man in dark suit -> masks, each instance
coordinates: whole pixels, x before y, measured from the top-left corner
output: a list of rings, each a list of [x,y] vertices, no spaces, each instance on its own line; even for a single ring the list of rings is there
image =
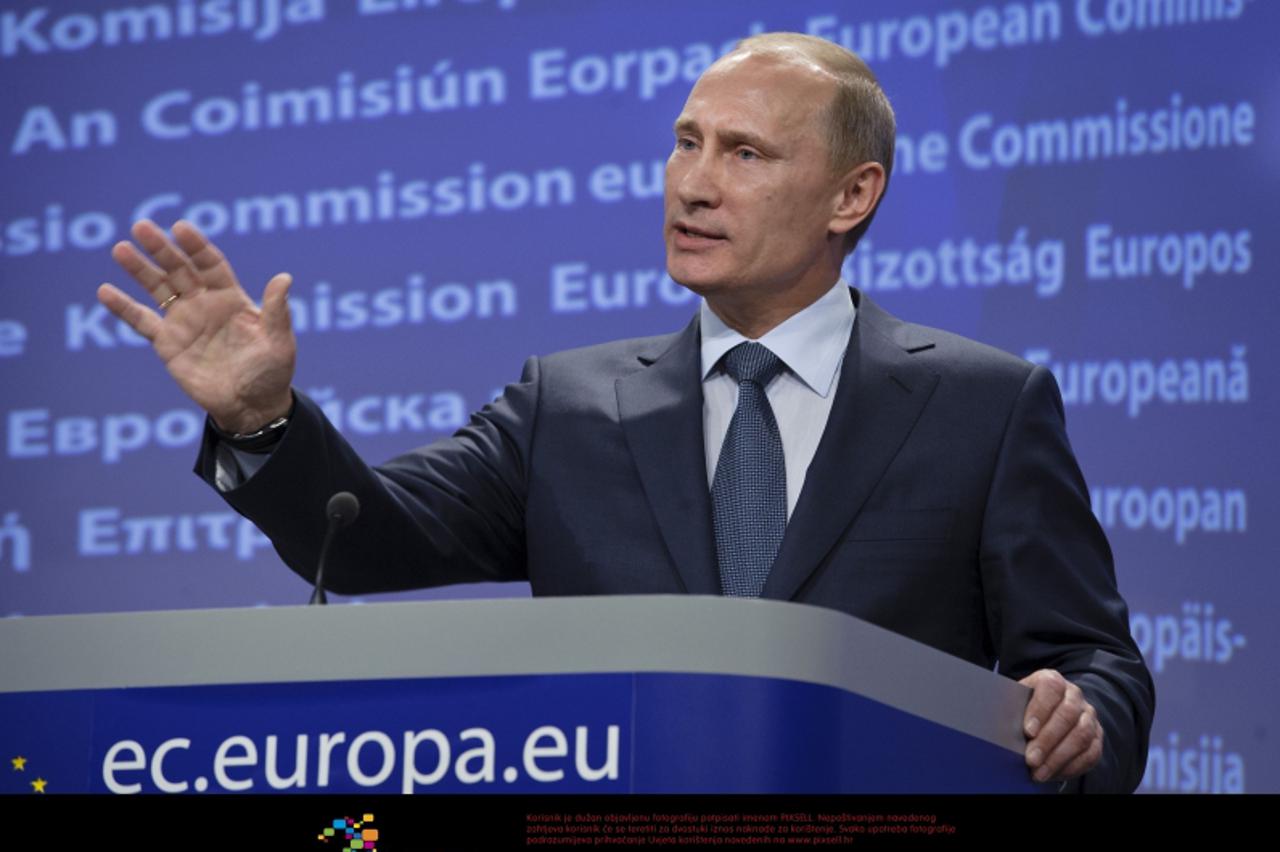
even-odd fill
[[[481,579],[529,579],[535,594],[691,593],[760,595],[841,609],[1016,678],[1034,689],[1025,719],[1028,764],[1037,780],[1082,778],[1086,789],[1132,790],[1141,775],[1154,700],[1149,675],[1131,638],[1105,540],[1090,512],[1085,488],[1066,439],[1057,387],[1043,369],[956,336],[902,323],[838,281],[842,259],[865,230],[884,191],[892,161],[893,113],[869,70],[848,51],[810,37],[773,35],[748,39],[700,78],[676,124],[676,144],[667,167],[665,232],[670,275],[705,298],[700,315],[681,333],[530,359],[522,379],[455,436],[373,470],[356,456],[310,400],[289,391],[295,352],[286,305],[287,275],[269,281],[260,312],[246,296],[220,253],[188,224],[174,225],[174,243],[149,222],[133,229],[154,263],[123,242],[113,254],[167,312],[163,317],[105,284],[99,298],[152,342],[177,382],[211,415],[198,471],[269,535],[292,568],[309,575],[320,539],[323,502],[337,490],[352,490],[362,501],[361,519],[335,551],[329,588],[359,592]],[[380,565],[374,577],[356,566]]]

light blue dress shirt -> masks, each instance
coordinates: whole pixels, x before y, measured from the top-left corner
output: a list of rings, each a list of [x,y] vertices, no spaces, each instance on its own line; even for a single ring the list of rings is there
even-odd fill
[[[779,429],[785,459],[788,519],[796,506],[808,468],[813,459],[827,423],[856,315],[848,284],[841,280],[819,299],[757,340],[785,362],[787,368],[774,378],[765,389]],[[704,435],[708,488],[712,484],[721,448],[736,406],[739,386],[718,364],[723,355],[735,346],[749,339],[726,325],[703,300],[700,316]]]

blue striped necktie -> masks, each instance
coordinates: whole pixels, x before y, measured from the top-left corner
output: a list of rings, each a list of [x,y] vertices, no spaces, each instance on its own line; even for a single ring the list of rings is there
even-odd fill
[[[758,598],[782,542],[786,524],[786,474],[783,449],[778,426],[763,388],[784,368],[783,362],[766,347],[756,342],[745,342],[731,349],[724,357],[724,369],[738,384],[738,403],[723,443],[713,480],[712,493],[716,547],[722,595]]]

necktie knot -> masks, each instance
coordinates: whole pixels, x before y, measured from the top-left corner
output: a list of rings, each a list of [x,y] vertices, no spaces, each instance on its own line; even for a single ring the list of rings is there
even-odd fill
[[[778,374],[784,366],[782,360],[762,344],[755,342],[744,342],[731,349],[725,356],[724,365],[726,372],[737,382],[756,382],[763,388]]]

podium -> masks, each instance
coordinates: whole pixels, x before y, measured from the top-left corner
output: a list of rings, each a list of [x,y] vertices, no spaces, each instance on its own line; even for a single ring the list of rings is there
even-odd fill
[[[0,621],[0,734],[6,758],[25,757],[21,782],[44,778],[47,793],[341,793],[876,793],[1041,792],[1023,765],[1021,720],[1030,690],[999,675],[836,611],[777,601],[685,596],[497,600],[181,611],[17,618]]]

